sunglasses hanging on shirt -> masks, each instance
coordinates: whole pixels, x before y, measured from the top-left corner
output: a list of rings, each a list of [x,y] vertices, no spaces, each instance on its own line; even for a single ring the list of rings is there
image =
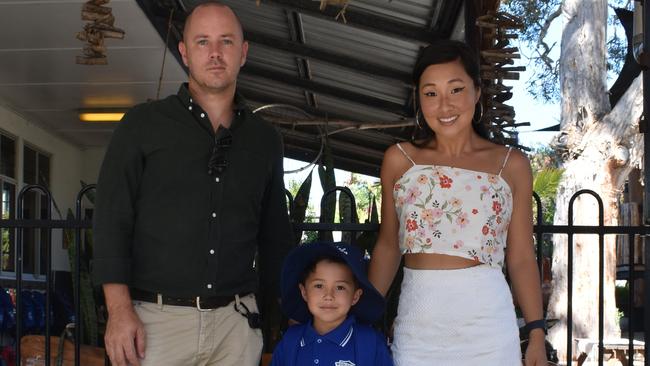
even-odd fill
[[[215,134],[213,150],[208,163],[208,174],[212,176],[219,176],[224,172],[228,165],[227,154],[232,144],[232,135],[229,129],[221,127],[219,127]]]

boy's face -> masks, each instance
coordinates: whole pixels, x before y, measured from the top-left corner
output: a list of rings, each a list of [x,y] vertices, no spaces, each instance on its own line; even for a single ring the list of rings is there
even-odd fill
[[[342,323],[346,318],[350,308],[358,302],[362,293],[362,289],[356,288],[354,278],[352,272],[346,265],[323,260],[316,264],[314,271],[309,274],[305,280],[305,284],[299,284],[300,290],[303,298],[307,304],[310,312],[313,316],[313,323],[315,330],[321,334],[327,333]]]

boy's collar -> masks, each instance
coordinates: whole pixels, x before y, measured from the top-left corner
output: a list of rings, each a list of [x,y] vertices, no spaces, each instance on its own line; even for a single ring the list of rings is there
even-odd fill
[[[347,318],[337,327],[331,331],[323,335],[318,334],[313,327],[313,320],[309,321],[305,328],[305,332],[303,333],[303,337],[300,342],[300,346],[303,347],[307,345],[318,341],[319,339],[325,341],[335,344],[337,344],[341,347],[345,347],[351,339],[354,331],[354,325],[356,322],[355,316],[351,314],[348,314]]]

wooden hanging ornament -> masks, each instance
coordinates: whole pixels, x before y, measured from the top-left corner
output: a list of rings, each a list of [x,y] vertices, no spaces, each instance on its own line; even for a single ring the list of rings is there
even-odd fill
[[[115,18],[112,13],[112,8],[105,6],[110,0],[89,0],[82,5],[81,14],[81,19],[87,22],[83,31],[77,33],[76,38],[87,43],[83,46],[83,56],[76,56],[76,63],[84,65],[107,65],[107,50],[104,42],[105,38],[123,39],[125,35],[124,30],[114,27]]]

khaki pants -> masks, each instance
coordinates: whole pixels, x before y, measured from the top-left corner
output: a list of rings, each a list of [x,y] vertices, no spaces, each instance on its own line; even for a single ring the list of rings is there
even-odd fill
[[[234,301],[227,306],[208,311],[200,311],[196,308],[180,306],[161,305],[154,303],[135,301],[133,305],[145,328],[146,336],[145,358],[141,364],[143,366],[204,366],[212,365],[227,366],[259,366],[263,343],[261,330],[250,328],[246,318],[234,310]],[[254,295],[249,295],[239,299],[253,312],[258,312]]]

